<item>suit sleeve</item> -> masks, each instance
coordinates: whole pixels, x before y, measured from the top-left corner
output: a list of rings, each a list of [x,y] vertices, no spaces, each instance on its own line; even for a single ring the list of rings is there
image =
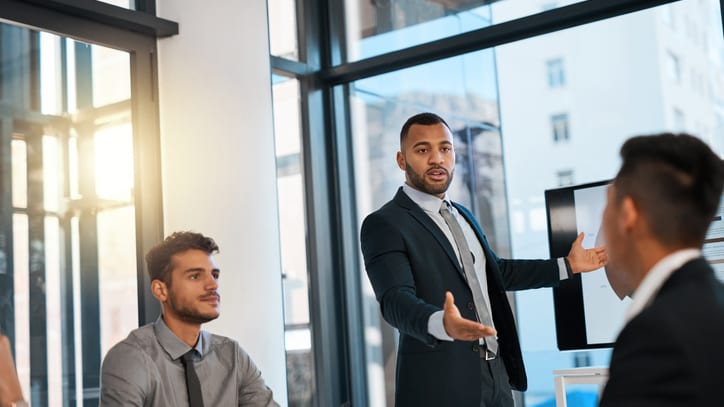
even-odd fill
[[[609,372],[609,379],[602,396],[600,407],[666,407],[695,405],[697,401],[687,399],[688,395],[696,394],[696,389],[691,388],[692,367],[686,356],[686,344],[679,337],[682,333],[664,319],[655,315],[649,315],[645,318],[636,318],[623,330],[616,343],[612,357]]]
[[[385,320],[404,334],[409,335],[430,346],[435,346],[439,341],[428,333],[428,322],[430,315],[441,308],[427,303],[416,296],[416,289],[409,259],[409,254],[401,231],[381,215],[374,213],[365,218],[361,230],[361,248],[363,253],[367,274],[381,308],[381,312]]]

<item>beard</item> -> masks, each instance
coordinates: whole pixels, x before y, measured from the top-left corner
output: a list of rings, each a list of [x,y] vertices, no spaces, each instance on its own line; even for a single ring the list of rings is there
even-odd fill
[[[177,318],[188,323],[201,324],[211,321],[219,317],[219,311],[203,313],[192,307],[189,301],[184,301],[169,292],[168,304],[170,311],[172,311]]]
[[[444,194],[447,190],[453,178],[454,170],[449,172],[445,168],[438,166],[434,166],[428,169],[438,169],[446,172],[448,175],[447,181],[443,183],[432,184],[427,181],[423,175],[421,175],[414,171],[410,165],[406,163],[405,171],[410,182],[415,188],[423,192],[433,195],[437,195]]]

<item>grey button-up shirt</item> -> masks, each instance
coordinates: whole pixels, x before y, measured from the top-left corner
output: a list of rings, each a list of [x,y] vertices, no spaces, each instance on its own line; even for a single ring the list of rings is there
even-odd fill
[[[127,338],[115,345],[104,358],[102,369],[100,407],[122,406],[155,407],[175,406],[184,407],[189,405],[181,356],[192,349],[173,333],[160,316],[155,322],[132,331]],[[279,406],[273,399],[272,392],[265,384],[260,372],[246,352],[232,339],[201,331],[195,350],[202,356],[195,361],[194,365],[201,382],[204,405],[209,407],[236,406]]]

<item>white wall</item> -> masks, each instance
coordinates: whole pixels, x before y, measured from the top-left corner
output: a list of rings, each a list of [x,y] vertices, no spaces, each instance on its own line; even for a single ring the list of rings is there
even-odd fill
[[[219,319],[207,325],[206,329],[238,340],[252,356],[280,404],[287,405],[280,253],[278,230],[277,200],[266,4],[264,0],[219,0],[212,2],[189,0],[158,0],[158,16],[179,22],[179,35],[159,41],[159,69],[161,136],[165,231],[194,230],[214,237],[222,250],[216,259],[221,271],[222,312]]]

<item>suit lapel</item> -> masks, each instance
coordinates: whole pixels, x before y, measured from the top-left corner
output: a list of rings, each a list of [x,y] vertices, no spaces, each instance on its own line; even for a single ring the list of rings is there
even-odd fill
[[[393,200],[399,205],[407,210],[410,215],[414,219],[430,232],[454,265],[459,275],[465,280],[464,273],[450,241],[430,217],[413,201],[403,191],[401,187],[395,196]]]

